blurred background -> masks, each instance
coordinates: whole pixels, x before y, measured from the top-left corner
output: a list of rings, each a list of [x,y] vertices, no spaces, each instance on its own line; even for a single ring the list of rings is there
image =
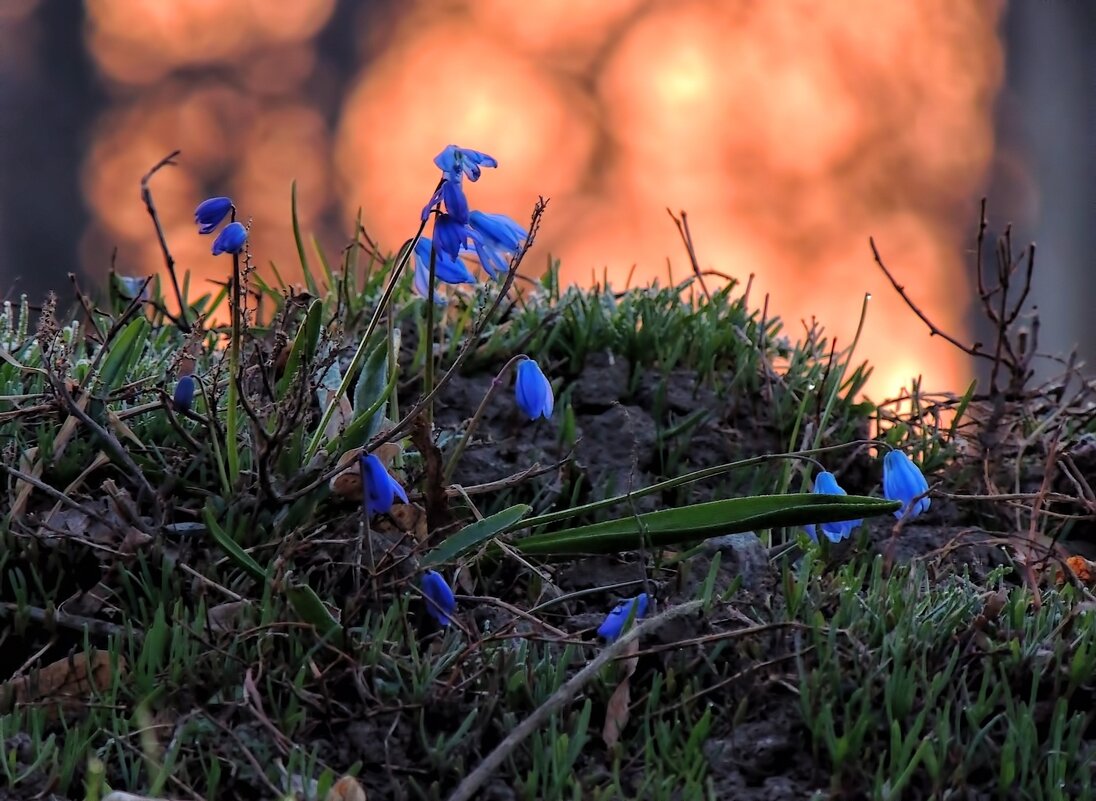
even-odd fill
[[[226,264],[209,256],[210,238],[196,236],[192,208],[206,195],[231,194],[251,229],[255,260],[294,276],[297,260],[289,224],[290,180],[298,181],[302,225],[333,255],[348,241],[359,206],[368,234],[389,252],[414,232],[420,210],[438,179],[431,158],[449,142],[492,153],[501,165],[468,189],[472,206],[526,220],[538,195],[551,197],[541,236],[524,269],[539,276],[551,256],[561,258],[564,280],[586,284],[607,274],[612,284],[682,280],[689,264],[667,209],[687,211],[700,263],[752,284],[759,306],[765,293],[793,336],[814,316],[843,344],[851,340],[864,293],[873,294],[861,355],[877,365],[871,394],[878,397],[923,374],[926,388],[961,390],[973,368],[910,314],[873,264],[867,238],[873,235],[888,265],[934,322],[963,338],[976,331],[970,269],[979,198],[988,194],[992,236],[1012,221],[1020,242],[1039,242],[1036,300],[1042,314],[1042,349],[1096,355],[1089,307],[1096,298],[1096,3],[1079,0],[996,2],[978,0],[757,2],[748,0],[298,0],[278,4],[254,0],[0,0],[0,295],[38,300],[48,288],[69,297],[68,272],[100,282],[113,264],[126,275],[149,275],[164,269],[150,222],[139,196],[139,177],[168,152],[180,148],[179,166],[161,171],[152,185],[173,253],[200,280],[223,280]]]

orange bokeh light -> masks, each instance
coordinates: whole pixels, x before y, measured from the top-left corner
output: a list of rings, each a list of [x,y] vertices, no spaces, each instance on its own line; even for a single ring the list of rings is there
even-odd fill
[[[157,177],[157,198],[174,246],[202,276],[223,272],[189,222],[193,206],[204,194],[231,193],[245,218],[255,219],[252,240],[260,262],[296,263],[288,226],[288,182],[298,180],[303,225],[337,248],[330,230],[334,185],[344,220],[362,207],[365,227],[384,249],[393,250],[411,234],[438,176],[431,157],[452,142],[496,155],[501,166],[467,188],[472,206],[526,220],[538,194],[552,199],[528,272],[540,274],[548,252],[562,259],[562,279],[586,284],[605,275],[616,286],[650,282],[685,278],[689,263],[666,208],[687,210],[701,265],[753,283],[756,303],[768,292],[770,310],[798,332],[800,319],[818,318],[842,345],[851,341],[864,292],[874,297],[859,355],[877,365],[871,395],[891,393],[921,372],[931,387],[960,387],[970,367],[908,312],[872,263],[866,237],[873,235],[887,261],[934,320],[962,337],[969,289],[962,270],[971,232],[969,216],[993,154],[992,104],[1003,74],[997,31],[1002,2],[927,0],[917,5],[850,0],[841,3],[621,0],[534,3],[516,15],[504,0],[404,4],[383,20],[366,15],[360,37],[367,60],[342,101],[334,131],[321,101],[302,96],[321,73],[314,36],[334,12],[335,0],[309,0],[288,4],[88,0],[88,39],[97,65],[115,85],[117,105],[105,115],[85,166],[84,186],[97,223],[86,242],[116,241],[148,270],[158,258],[143,206],[118,200],[135,196],[138,177],[166,151],[183,149],[182,166]],[[176,71],[208,64],[223,72],[184,80]]]

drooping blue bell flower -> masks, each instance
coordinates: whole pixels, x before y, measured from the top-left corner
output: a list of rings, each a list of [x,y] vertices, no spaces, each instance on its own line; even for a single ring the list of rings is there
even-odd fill
[[[213,232],[230,212],[233,205],[232,200],[227,197],[215,197],[202,201],[195,210],[195,222],[199,227],[199,233],[205,235]]]
[[[885,454],[883,468],[883,493],[886,498],[893,501],[899,501],[904,505],[894,513],[896,518],[914,517],[930,508],[930,498],[924,497],[914,500],[928,491],[928,483],[921,471],[903,451],[892,450]]]
[[[389,512],[397,498],[404,503],[408,502],[407,495],[402,487],[388,472],[378,457],[371,453],[362,455],[359,460],[363,491],[363,510],[368,515],[385,513]]]
[[[518,406],[531,421],[541,417],[547,419],[551,417],[554,406],[554,398],[551,384],[535,360],[525,359],[518,364],[515,385],[515,396]]]
[[[647,593],[641,593],[634,598],[620,602],[610,612],[597,631],[598,635],[611,642],[619,637],[628,619],[632,617],[637,620],[645,616],[648,608],[649,599]]]
[[[846,521],[819,524],[821,529],[830,542],[838,542],[848,537],[854,529],[862,523],[862,519]],[[838,495],[847,495],[846,491],[839,486],[834,475],[829,472],[821,472],[816,476],[812,492],[821,494]],[[817,536],[814,524],[804,526],[811,539],[817,542]]]
[[[248,232],[245,226],[239,222],[232,222],[224,228],[216,238],[212,247],[212,255],[219,255],[223,253],[237,254],[241,252],[248,238]]]
[[[489,167],[493,168],[498,166],[497,160],[491,156],[482,152],[449,144],[445,149],[434,158],[434,163],[448,177],[459,179],[462,173],[474,182],[480,177],[482,167]]]
[[[196,383],[193,375],[187,374],[179,378],[173,393],[173,404],[176,409],[184,413],[190,410],[196,390]]]
[[[470,213],[469,226],[472,242],[481,264],[486,272],[493,278],[508,271],[509,267],[509,257],[517,252],[526,238],[527,231],[506,215],[485,213],[477,210]]]
[[[434,272],[437,279],[450,284],[473,284],[477,281],[465,264],[460,259],[452,259],[438,250],[435,254]],[[426,272],[422,280],[423,286],[427,286],[429,273],[432,243],[430,239],[421,236],[415,246],[414,253],[416,264],[416,270],[422,269]]]
[[[430,297],[429,283],[429,270],[428,266],[421,262],[417,261],[413,277],[412,287],[414,292],[422,298],[427,299]],[[447,305],[447,300],[438,289],[436,286],[433,295],[433,301],[436,306],[443,306]]]
[[[453,592],[443,577],[435,571],[429,569],[422,577],[420,585],[426,600],[427,612],[443,627],[450,625],[452,616],[456,607],[456,602]]]

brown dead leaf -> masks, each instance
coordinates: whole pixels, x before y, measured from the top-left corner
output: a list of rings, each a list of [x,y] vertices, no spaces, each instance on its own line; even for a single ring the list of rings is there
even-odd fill
[[[1071,555],[1064,560],[1069,569],[1077,579],[1086,584],[1092,584],[1096,576],[1096,565],[1083,557],[1078,555]]]
[[[448,526],[452,521],[448,503],[448,497],[445,491],[444,468],[441,452],[434,442],[428,418],[425,414],[420,414],[412,421],[411,440],[423,457],[425,469],[424,493],[428,531],[436,532]]]
[[[628,722],[630,713],[630,678],[635,672],[638,661],[639,642],[638,638],[631,641],[622,654],[626,657],[620,661],[622,676],[607,705],[606,717],[602,733],[603,740],[607,748],[612,748],[619,740],[621,733]]]
[[[326,795],[325,801],[367,801],[366,793],[360,783],[353,777],[344,774],[331,788]]]
[[[111,664],[111,655],[104,651],[94,651],[89,659],[85,653],[77,653],[34,671],[29,675],[15,679],[0,685],[0,711],[9,709],[14,705],[55,701],[62,710],[71,711],[81,708],[93,694],[105,692],[112,684],[114,676]],[[126,669],[125,659],[118,654],[116,663],[118,671],[124,673]]]
[[[425,510],[417,504],[405,504],[396,502],[388,513],[400,532],[412,532],[419,542],[425,542],[428,531]]]
[[[242,628],[243,618],[250,605],[249,601],[234,601],[216,605],[208,609],[207,616],[208,625],[213,632],[222,633],[236,632]]]

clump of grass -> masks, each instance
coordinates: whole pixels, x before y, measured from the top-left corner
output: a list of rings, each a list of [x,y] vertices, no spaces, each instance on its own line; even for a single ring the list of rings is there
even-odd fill
[[[505,745],[499,781],[526,799],[719,797],[759,777],[714,760],[711,745],[781,709],[799,786],[833,794],[928,798],[958,786],[1055,798],[1054,787],[1089,792],[1084,717],[1094,659],[1086,604],[1072,586],[1037,595],[1011,585],[1004,569],[980,580],[877,559],[867,537],[843,556],[807,545],[799,525],[889,513],[897,506],[880,499],[792,494],[820,458],[870,471],[869,419],[884,420],[888,444],[914,449],[924,465],[965,476],[963,435],[975,393],[945,400],[958,413],[948,426],[915,388],[906,418],[858,398],[870,372],[851,347],[838,352],[816,324],[796,343],[733,281],[710,293],[700,274],[669,287],[561,289],[554,268],[535,283],[516,271],[545,208],[534,210],[528,239],[501,282],[480,284],[440,309],[411,291],[412,238],[394,258],[381,257],[358,223],[341,257],[332,259],[294,225],[305,289],[261,276],[246,250],[233,269],[242,283],[191,299],[189,278],[169,274],[178,313],[153,279],[145,297],[114,278],[100,302],[82,293],[71,320],[50,300],[35,315],[27,300],[0,309],[0,423],[6,480],[0,561],[0,770],[15,793],[100,798],[113,788],[158,795],[325,798],[339,774],[355,774],[379,797],[440,799],[462,786],[495,748]],[[654,419],[657,457],[644,487],[631,475],[594,483],[569,458],[585,414],[575,389],[604,354],[627,365],[618,403],[640,407]],[[521,354],[533,354],[556,384],[558,428],[545,438],[513,418],[478,430],[473,422],[434,426],[433,410],[458,374],[500,375]],[[640,645],[632,674],[607,666],[577,686],[572,681],[602,647],[591,634],[610,602],[639,586],[680,614]],[[491,446],[523,436],[559,457],[556,465],[525,465],[480,487],[462,484],[462,452],[473,439]],[[387,466],[408,484],[413,502],[391,516],[365,515],[353,487],[355,456],[387,448]],[[707,536],[750,531],[769,583],[752,581],[691,547]],[[424,604],[415,577],[425,568],[444,570],[461,603],[453,625],[440,631]],[[750,425],[758,434],[716,465],[694,461],[695,441]],[[565,588],[568,572],[593,564],[610,571],[590,589]],[[193,405],[172,400],[181,374],[198,380]],[[511,746],[507,736],[542,713],[544,724]],[[559,550],[610,552],[602,561],[559,558]],[[637,568],[615,583],[622,550]],[[612,699],[626,680],[633,699],[621,709]],[[619,740],[601,735],[609,715],[617,715]],[[1048,432],[1057,415],[1043,418],[1028,438]],[[233,301],[232,326],[216,325]]]

